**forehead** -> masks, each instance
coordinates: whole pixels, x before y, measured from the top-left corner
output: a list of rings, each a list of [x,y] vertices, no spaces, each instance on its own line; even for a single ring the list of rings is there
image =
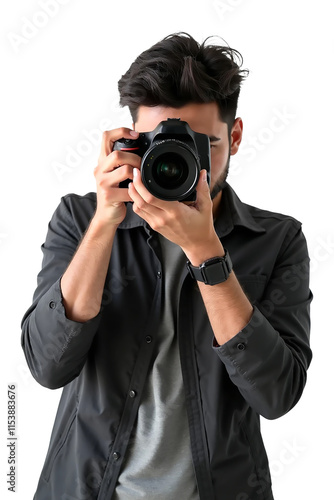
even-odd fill
[[[227,124],[221,121],[219,114],[219,109],[217,103],[213,102],[211,103],[191,103],[179,108],[173,108],[162,106],[156,106],[152,107],[144,106],[139,106],[137,118],[135,125],[136,130],[140,132],[151,131],[162,121],[168,118],[178,118],[187,122],[194,131],[211,136],[218,136],[227,131]]]

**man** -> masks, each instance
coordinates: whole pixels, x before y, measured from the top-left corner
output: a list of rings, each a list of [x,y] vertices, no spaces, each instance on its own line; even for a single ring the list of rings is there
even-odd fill
[[[64,387],[35,500],[134,499],[269,500],[273,498],[267,458],[260,432],[259,416],[274,420],[292,409],[302,394],[311,357],[309,342],[309,306],[312,298],[308,282],[308,254],[300,223],[291,217],[254,208],[241,202],[226,181],[230,155],[236,154],[242,139],[243,121],[236,117],[237,102],[244,73],[237,63],[241,55],[230,48],[197,43],[191,36],[181,33],[167,37],[139,56],[119,82],[121,104],[129,106],[135,129],[122,128],[104,133],[96,174],[97,193],[64,196],[51,221],[43,248],[44,258],[33,303],[22,321],[22,344],[30,370],[38,382],[49,388]],[[140,132],[149,132],[167,118],[179,118],[188,123],[192,130],[210,137],[211,157],[211,178],[209,186],[205,169],[201,170],[194,204],[163,200],[152,195],[141,180],[141,158],[132,152],[113,150],[116,139],[137,139]],[[204,282],[197,268],[204,267],[208,283]],[[128,179],[133,180],[126,189],[118,185]]]

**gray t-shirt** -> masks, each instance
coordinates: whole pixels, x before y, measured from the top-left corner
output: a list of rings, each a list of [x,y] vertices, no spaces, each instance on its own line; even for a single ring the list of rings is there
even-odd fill
[[[182,500],[199,500],[191,454],[189,433],[177,335],[177,311],[181,282],[181,274],[187,258],[179,247],[160,235],[162,251],[165,289],[164,306],[158,338],[156,355],[152,369],[148,377],[139,409],[134,435],[130,442],[113,498],[113,500],[132,500],[144,498],[146,500],[165,500],[173,498],[182,498]]]

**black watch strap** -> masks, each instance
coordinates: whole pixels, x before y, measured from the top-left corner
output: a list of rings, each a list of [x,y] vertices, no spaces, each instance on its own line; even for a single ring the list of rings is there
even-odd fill
[[[214,285],[223,282],[227,280],[232,270],[232,262],[228,252],[225,248],[225,255],[222,257],[215,257],[204,261],[199,267],[193,266],[188,260],[187,265],[190,274],[192,278],[209,285]]]

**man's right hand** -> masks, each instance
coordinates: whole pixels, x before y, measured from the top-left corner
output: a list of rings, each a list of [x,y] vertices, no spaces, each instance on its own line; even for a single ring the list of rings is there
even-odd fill
[[[120,151],[113,151],[114,142],[122,138],[131,139],[138,139],[139,133],[127,128],[126,127],[103,132],[101,150],[97,166],[94,171],[97,188],[97,208],[93,219],[104,225],[113,226],[117,226],[124,220],[126,213],[126,206],[124,202],[131,201],[127,188],[119,188],[119,183],[127,179],[133,179],[133,167],[140,168],[141,158],[137,155]]]
[[[97,167],[94,172],[97,186],[97,206],[95,214],[69,265],[61,279],[61,288],[66,315],[68,319],[79,322],[85,322],[96,316],[100,310],[105,283],[114,237],[118,226],[126,216],[126,206],[124,202],[131,201],[127,188],[119,188],[119,183],[127,179],[133,179],[133,167],[140,168],[141,158],[135,154],[118,151],[113,151],[113,143],[122,138],[136,139],[139,134],[127,128],[114,129],[103,133],[102,145]]]

